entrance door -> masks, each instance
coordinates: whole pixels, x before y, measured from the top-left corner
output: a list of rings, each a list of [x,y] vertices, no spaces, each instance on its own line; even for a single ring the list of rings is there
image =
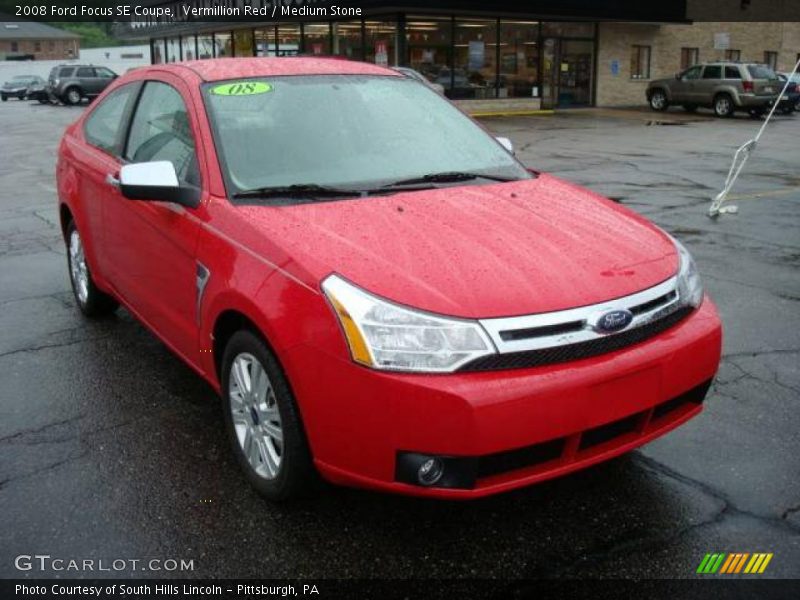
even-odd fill
[[[594,43],[590,40],[580,40],[548,38],[544,40],[543,67],[543,91],[542,104],[543,108],[586,106],[592,103],[592,91],[594,52]]]

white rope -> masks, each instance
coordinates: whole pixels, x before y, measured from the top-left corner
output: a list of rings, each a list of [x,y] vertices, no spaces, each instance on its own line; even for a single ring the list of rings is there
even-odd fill
[[[770,112],[755,137],[739,147],[736,152],[723,189],[714,199],[709,210],[709,216],[714,218],[722,214],[733,214],[739,211],[736,206],[723,206],[727,198],[749,158],[756,149],[761,137],[765,131],[780,102],[792,81],[793,77],[800,69],[800,60],[798,60],[783,89],[774,103]]]

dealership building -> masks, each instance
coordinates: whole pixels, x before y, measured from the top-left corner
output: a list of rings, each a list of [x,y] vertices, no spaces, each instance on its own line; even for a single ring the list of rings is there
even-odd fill
[[[274,19],[243,18],[237,21],[140,18],[124,25],[126,36],[149,38],[153,63],[221,57],[318,55],[339,57],[390,66],[409,66],[445,88],[447,96],[475,111],[517,111],[586,106],[624,106],[644,103],[647,84],[651,79],[669,76],[697,62],[724,59],[766,63],[780,70],[790,70],[800,56],[800,22],[755,21],[762,14],[766,20],[787,12],[785,0],[661,0],[655,3],[638,0],[383,0],[355,0],[349,3],[318,0],[195,0],[187,3],[201,12],[239,7],[241,16],[245,5],[261,9],[269,15],[277,2],[276,14],[280,15],[282,3],[296,10]],[[358,8],[361,15],[332,18],[333,6]],[[180,14],[174,2],[153,2],[152,6],[171,7]],[[708,19],[722,13],[729,22],[713,22]]]

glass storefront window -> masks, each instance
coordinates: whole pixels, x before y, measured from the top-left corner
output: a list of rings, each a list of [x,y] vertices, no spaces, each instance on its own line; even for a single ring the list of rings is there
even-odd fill
[[[365,40],[366,54],[365,58],[366,62],[372,63],[383,66],[397,66],[398,62],[397,52],[398,48],[397,40],[398,32],[396,22],[365,21],[365,28],[366,35]]]
[[[182,46],[183,60],[190,61],[195,60],[196,56],[195,35],[185,36],[182,39]]]
[[[255,54],[260,57],[276,56],[275,27],[268,27],[263,29],[256,29],[254,34],[257,52]]]
[[[334,41],[333,54],[337,56],[342,56],[354,60],[362,60],[362,50],[361,21],[347,21],[345,22],[334,22],[333,27],[334,34],[333,41]]]
[[[503,22],[500,27],[500,81],[499,96],[516,98],[529,97],[538,97],[540,93],[539,68],[540,55],[539,38],[539,24],[535,22]]]
[[[152,64],[160,64],[165,62],[165,43],[163,39],[153,39],[152,42]]]
[[[313,23],[304,25],[304,51],[308,54],[319,56],[329,55],[331,51],[330,27],[328,23]]]
[[[175,62],[179,62],[181,60],[180,51],[180,43],[178,38],[169,38],[167,41],[166,57],[166,61],[171,63]]]
[[[255,56],[254,49],[254,33],[252,29],[243,29],[237,30],[233,33],[233,47],[235,52],[235,56],[242,57],[250,57]]]
[[[427,17],[416,17],[410,16],[407,21],[406,30],[406,41],[407,55],[404,63],[419,72],[433,82],[439,83],[449,92],[452,86],[452,80],[450,67],[452,55],[452,22],[451,18]]]
[[[215,34],[215,57],[219,58],[222,57],[235,57],[232,36],[230,32],[219,32]]]
[[[198,52],[198,59],[208,59],[213,58],[213,36],[210,34],[198,34],[197,38]]]
[[[300,53],[301,45],[301,30],[299,24],[280,24],[278,27],[278,45],[277,56],[296,56]]]
[[[464,20],[456,20],[454,47],[454,65],[453,88],[449,95],[454,98],[465,99],[483,99],[496,97],[497,77],[497,22],[490,20]]]
[[[542,35],[548,37],[588,38],[594,38],[594,23],[590,22],[542,22]]]

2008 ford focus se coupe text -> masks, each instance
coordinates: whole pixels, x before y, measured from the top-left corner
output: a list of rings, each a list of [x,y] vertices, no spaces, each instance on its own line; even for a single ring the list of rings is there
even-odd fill
[[[697,415],[720,362],[721,324],[689,254],[676,240],[634,213],[573,184],[523,168],[503,140],[498,141],[434,91],[389,69],[355,62],[305,58],[213,60],[140,69],[119,78],[66,133],[60,147],[57,171],[60,212],[73,290],[81,310],[92,318],[125,306],[222,395],[227,432],[247,478],[265,496],[279,501],[306,492],[318,475],[334,483],[440,498],[473,498],[516,488],[595,464],[646,443]]]

